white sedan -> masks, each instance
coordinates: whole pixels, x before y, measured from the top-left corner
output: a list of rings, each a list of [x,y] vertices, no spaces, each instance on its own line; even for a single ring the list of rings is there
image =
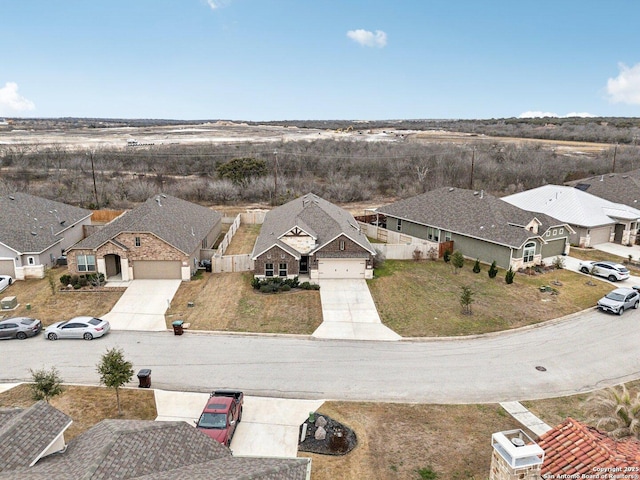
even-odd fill
[[[93,317],[87,316],[80,316],[67,321],[59,322],[53,324],[47,327],[44,332],[45,339],[56,340],[59,338],[82,338],[86,340],[91,340],[102,336],[106,334],[110,331],[110,325],[108,321]]]
[[[13,279],[11,276],[5,275],[0,275],[0,292],[4,290],[10,285],[13,283]]]

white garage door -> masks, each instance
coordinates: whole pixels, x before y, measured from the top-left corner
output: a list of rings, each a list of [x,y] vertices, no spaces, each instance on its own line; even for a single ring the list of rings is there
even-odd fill
[[[604,227],[594,228],[590,229],[590,247],[598,244],[605,243],[609,242],[610,236],[611,228],[607,226],[608,227]]]
[[[134,279],[176,279],[180,280],[182,278],[181,271],[182,262],[178,261],[142,261],[136,260],[133,265]]]
[[[366,259],[320,259],[318,263],[318,269],[319,279],[365,279]]]
[[[13,278],[15,278],[15,274],[14,261],[11,259],[6,260],[0,259],[0,274],[4,275],[8,275],[12,277]]]

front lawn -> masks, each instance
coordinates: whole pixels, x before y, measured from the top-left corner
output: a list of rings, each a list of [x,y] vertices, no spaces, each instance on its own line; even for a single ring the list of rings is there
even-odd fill
[[[595,306],[597,300],[613,289],[610,284],[594,280],[595,286],[587,286],[588,277],[566,270],[556,270],[533,276],[518,273],[512,285],[505,284],[505,271],[501,269],[493,280],[487,276],[488,266],[482,264],[482,271],[476,275],[472,270],[474,261],[467,261],[459,273],[454,274],[452,265],[443,261],[408,261],[386,260],[382,268],[376,269],[374,279],[367,281],[383,323],[403,337],[453,336],[479,334],[515,328],[533,324],[559,317]],[[474,293],[471,315],[463,315],[460,303],[461,290],[462,286],[469,286]],[[559,291],[557,295],[540,291],[540,286],[550,286]]]

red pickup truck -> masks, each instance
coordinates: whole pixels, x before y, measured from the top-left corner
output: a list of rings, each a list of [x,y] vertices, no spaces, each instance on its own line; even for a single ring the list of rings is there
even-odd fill
[[[196,428],[223,445],[230,446],[236,428],[242,417],[243,401],[243,392],[226,390],[217,390],[212,392],[202,413],[196,424]]]

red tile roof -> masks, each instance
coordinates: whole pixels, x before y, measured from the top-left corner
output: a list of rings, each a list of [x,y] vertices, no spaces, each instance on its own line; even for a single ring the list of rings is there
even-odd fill
[[[557,479],[559,474],[597,474],[598,472],[615,474],[613,468],[620,467],[640,467],[640,441],[634,437],[616,441],[598,430],[568,417],[563,423],[542,435],[536,443],[546,452],[541,474],[554,475]]]

